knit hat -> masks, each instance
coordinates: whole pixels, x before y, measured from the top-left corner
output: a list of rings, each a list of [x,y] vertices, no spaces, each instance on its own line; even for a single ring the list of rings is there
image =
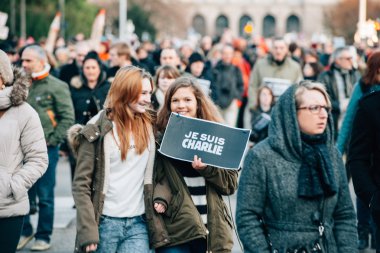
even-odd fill
[[[100,67],[101,70],[103,65],[101,60],[97,52],[95,51],[90,51],[85,57],[83,61],[83,66],[84,64],[87,60],[92,59],[97,61]]]
[[[189,66],[193,63],[199,61],[204,62],[204,58],[203,57],[200,53],[194,52],[194,54],[193,52],[189,58],[189,62],[188,66]]]
[[[4,51],[0,50],[0,75],[5,85],[6,84],[12,84],[13,82],[14,77],[13,72],[11,65],[10,60],[7,55]]]

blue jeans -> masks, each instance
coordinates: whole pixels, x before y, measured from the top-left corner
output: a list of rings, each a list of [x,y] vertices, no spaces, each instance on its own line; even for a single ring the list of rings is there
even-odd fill
[[[102,215],[100,219],[99,230],[99,242],[98,247],[96,253],[150,253],[149,245],[149,241],[146,221],[144,215],[128,218],[118,218]]]
[[[201,239],[196,239],[186,243],[174,246],[168,247],[164,247],[156,249],[156,253],[202,253],[207,251],[207,243],[206,239],[200,238]]]
[[[37,231],[35,235],[35,239],[43,240],[50,243],[50,238],[53,231],[54,213],[54,190],[56,178],[56,168],[59,158],[59,146],[48,146],[48,152],[49,164],[47,169],[44,175],[35,183],[34,188],[36,192],[38,199],[38,222]],[[30,215],[25,215],[24,223],[22,235],[26,236],[30,236],[34,232],[32,226],[30,222]]]

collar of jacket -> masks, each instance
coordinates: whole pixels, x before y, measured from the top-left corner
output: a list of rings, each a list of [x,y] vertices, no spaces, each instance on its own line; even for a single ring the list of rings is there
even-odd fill
[[[93,142],[97,140],[100,136],[104,137],[106,133],[108,133],[113,127],[112,123],[108,118],[106,114],[106,110],[102,111],[97,121],[93,124],[88,124],[84,126],[80,133],[90,142]]]

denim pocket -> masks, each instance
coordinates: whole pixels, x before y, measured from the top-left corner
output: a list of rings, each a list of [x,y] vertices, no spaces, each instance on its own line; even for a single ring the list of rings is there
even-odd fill
[[[143,214],[139,216],[142,222],[147,223],[147,219],[146,214]]]

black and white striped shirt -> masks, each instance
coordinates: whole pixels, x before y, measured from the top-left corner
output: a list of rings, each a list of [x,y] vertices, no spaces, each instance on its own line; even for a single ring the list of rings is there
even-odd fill
[[[177,160],[175,159],[170,159],[170,161],[173,165],[180,173],[182,175],[190,193],[193,201],[197,209],[201,216],[203,223],[207,225],[207,208],[206,187],[206,183],[204,177],[199,174],[199,172],[192,167],[191,162]]]

